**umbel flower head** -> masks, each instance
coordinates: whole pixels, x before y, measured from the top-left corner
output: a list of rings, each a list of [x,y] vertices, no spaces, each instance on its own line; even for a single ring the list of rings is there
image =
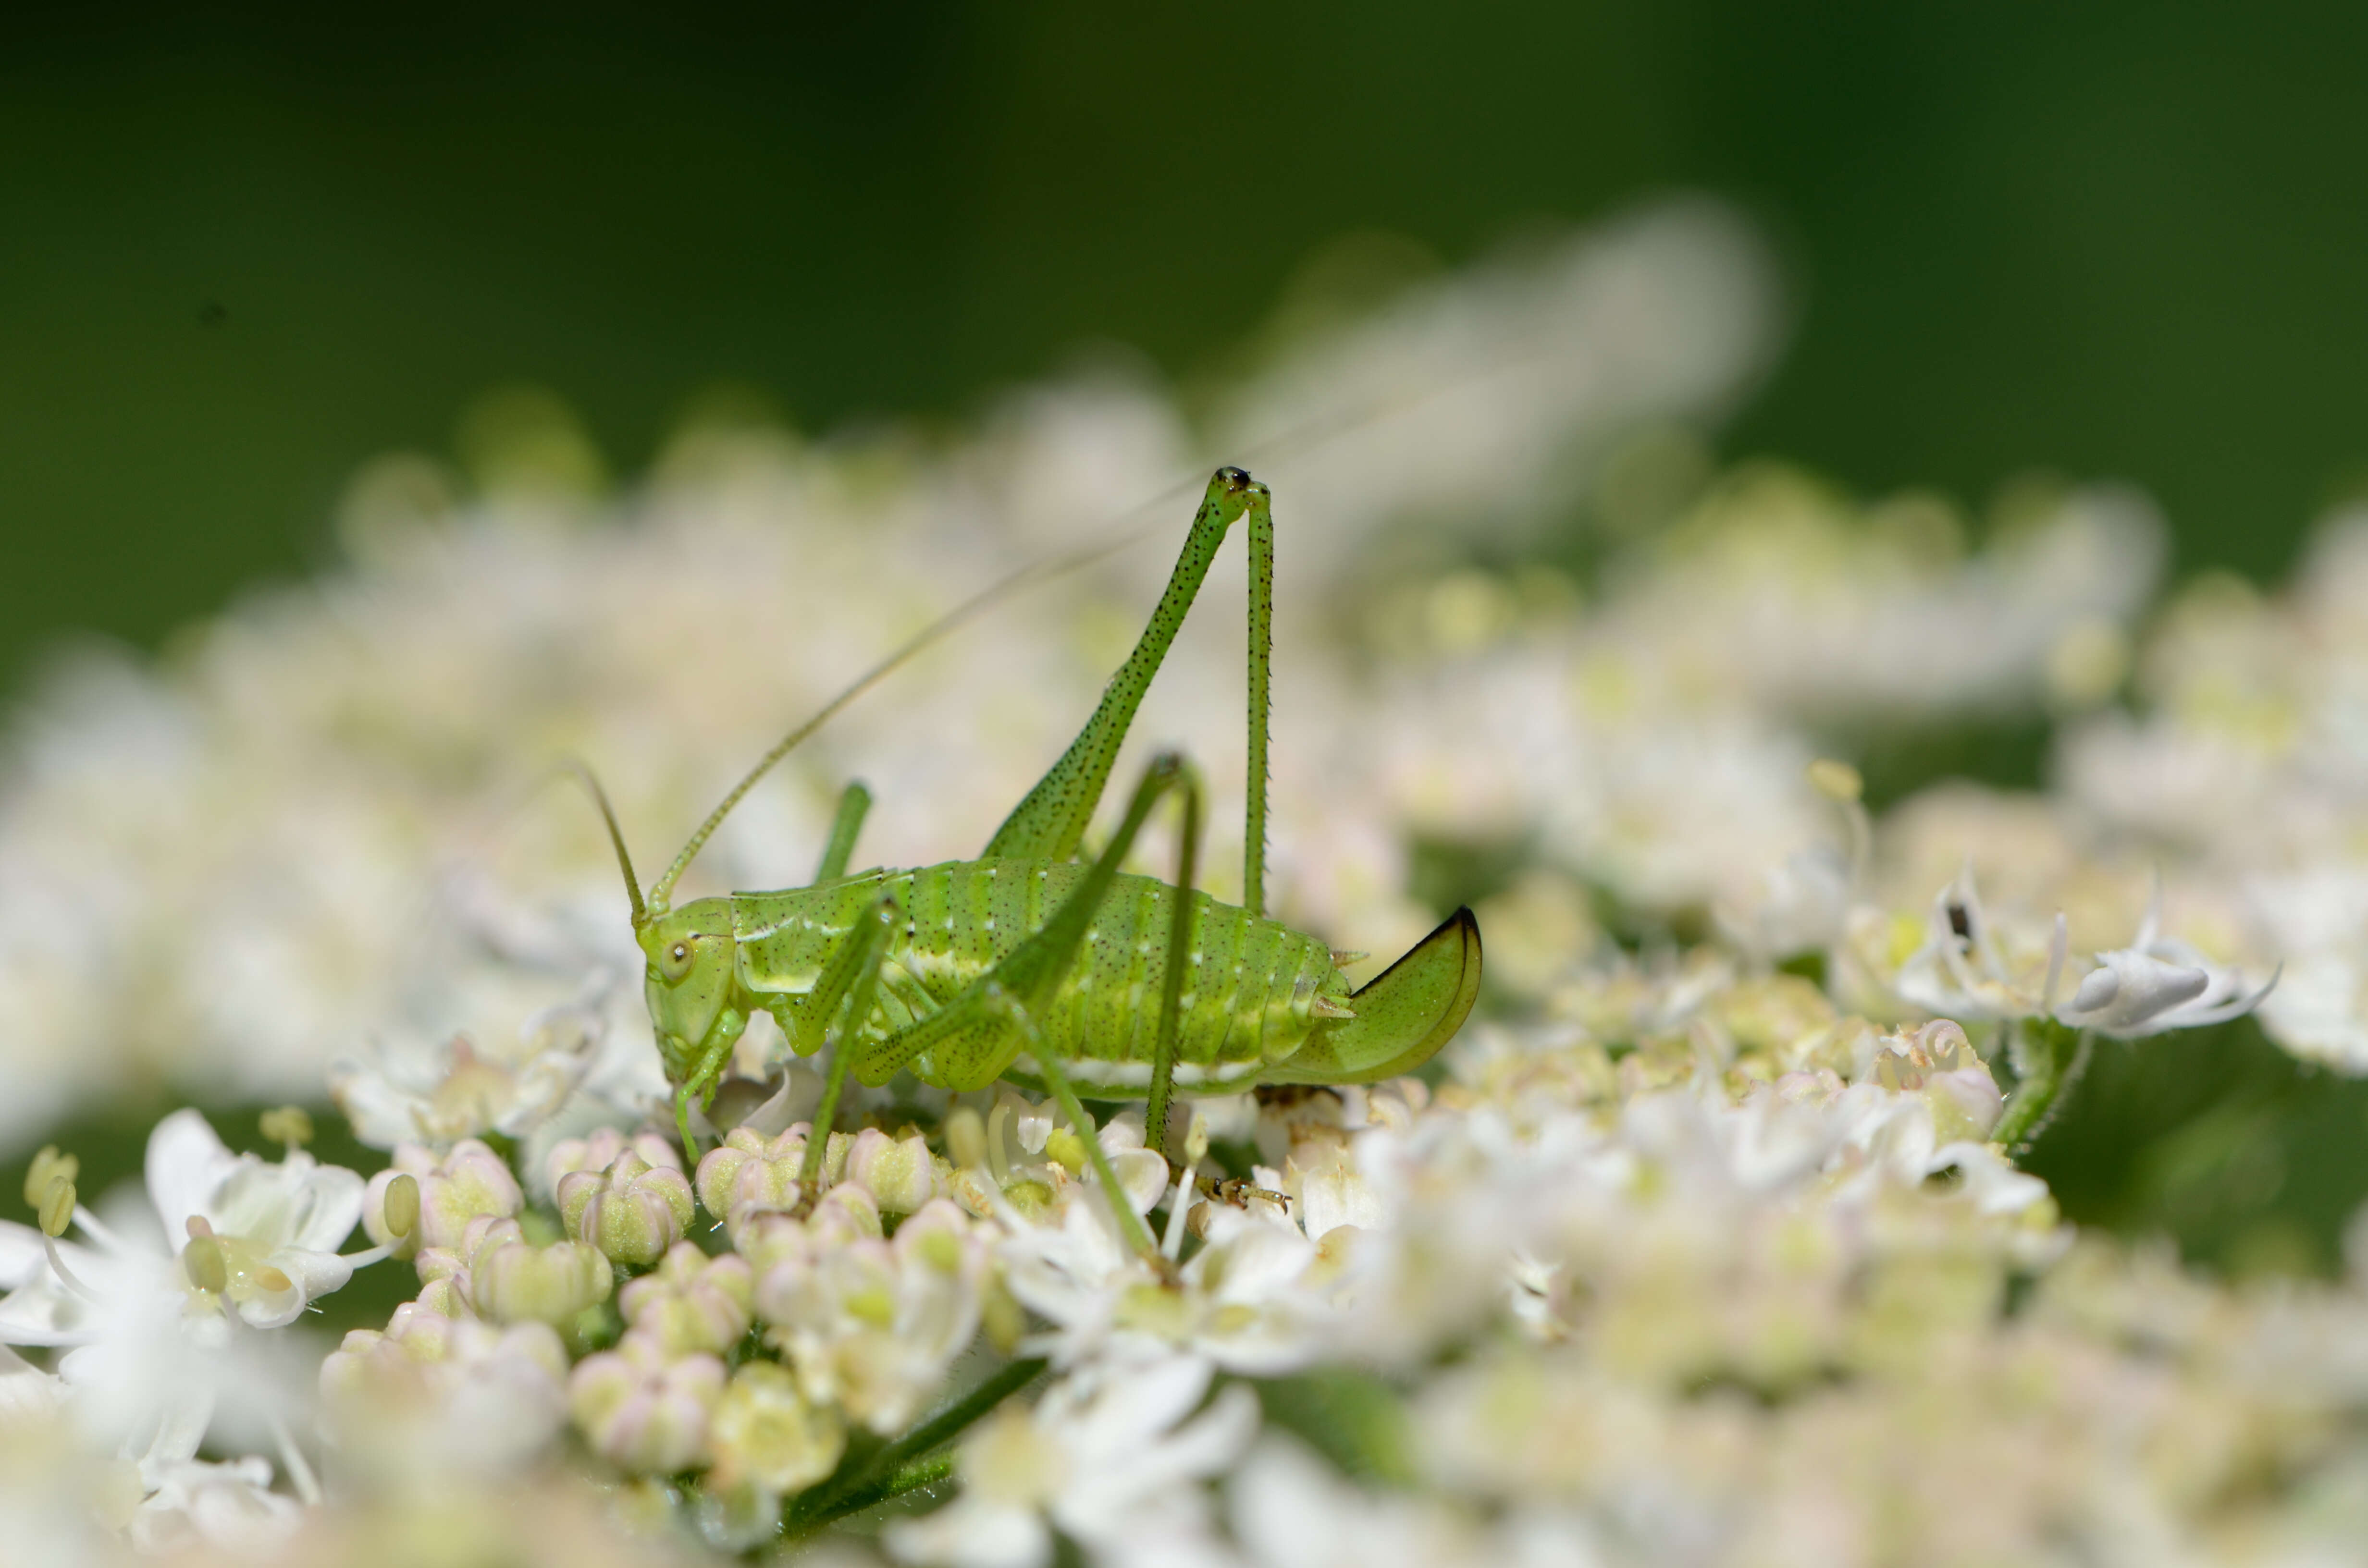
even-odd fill
[[[2275,1037],[2339,1061],[2368,1034],[2356,750],[2368,530],[2329,556],[2328,585],[2267,607],[2184,601],[2138,646],[2161,529],[2126,492],[2055,490],[1983,531],[1930,496],[1856,499],[1779,464],[1713,475],[1701,441],[1666,421],[1716,403],[1765,339],[1732,230],[1696,209],[1403,299],[1370,329],[1284,356],[1202,426],[1239,442],[1382,397],[1370,431],[1269,469],[1282,533],[1269,913],[1290,927],[1378,949],[1420,935],[1466,884],[1485,889],[1490,985],[1472,1025],[1417,1078],[1204,1098],[1151,1136],[1134,1108],[1069,1113],[1009,1083],[963,1094],[906,1077],[819,1108],[823,1069],[757,1018],[689,1150],[675,1136],[598,819],[531,793],[558,752],[593,754],[632,835],[696,814],[782,720],[836,692],[885,641],[1168,482],[1190,444],[1177,411],[1144,389],[1095,381],[1020,397],[974,442],[816,442],[704,430],[617,506],[491,488],[464,506],[418,503],[417,462],[358,486],[351,566],[203,628],[169,669],[85,673],[0,790],[0,995],[18,1057],[0,1117],[132,1081],[313,1095],[324,1062],[354,1131],[393,1158],[374,1177],[229,1153],[189,1112],[156,1130],[149,1221],[83,1201],[68,1158],[37,1161],[25,1224],[0,1231],[0,1552],[107,1562],[123,1544],[289,1562],[632,1562],[767,1555],[849,1524],[842,1551],[947,1564],[1656,1563],[2342,1561],[2368,1533],[2368,1384],[2358,1374],[2368,1273],[2247,1286],[2072,1225],[2021,1158],[2089,1039],[2215,1023],[2262,1001]],[[864,845],[901,865],[971,854],[1068,737],[1156,585],[1126,562],[1004,619],[791,759],[708,847],[718,885],[778,887],[812,862],[845,775],[860,762],[881,804]],[[2069,782],[2050,796],[1927,789],[1879,814],[1831,741],[1980,717],[2057,723]],[[1239,653],[1213,675],[1181,646],[1159,697],[1211,778],[1206,892],[1235,896]],[[305,1314],[367,1263],[417,1289],[315,1364]],[[2143,854],[2159,855],[2186,940],[2133,920]],[[2308,957],[2307,1017],[2257,983],[2284,952]],[[1543,517],[1603,529],[1549,559],[1525,529]],[[795,627],[800,656],[750,658],[749,626]]]

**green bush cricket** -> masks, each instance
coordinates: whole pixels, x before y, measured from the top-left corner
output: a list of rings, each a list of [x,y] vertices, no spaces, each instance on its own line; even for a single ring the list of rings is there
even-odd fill
[[[1461,908],[1380,976],[1353,992],[1328,946],[1263,914],[1273,545],[1269,491],[1231,466],[1212,476],[1161,601],[1077,738],[1006,820],[978,858],[907,870],[847,871],[870,797],[860,783],[846,790],[814,883],[799,889],[710,896],[670,909],[674,885],[723,819],[765,772],[841,704],[837,702],[768,751],[698,830],[644,900],[609,805],[594,785],[628,888],[636,937],[646,960],[645,994],[686,1152],[696,1153],[689,1108],[710,1102],[740,1037],[758,1009],[770,1014],[796,1054],[832,1053],[802,1174],[811,1195],[847,1075],[877,1086],[903,1070],[951,1091],[977,1090],[1008,1074],[1042,1085],[1074,1124],[1110,1193],[1118,1192],[1076,1094],[1145,1098],[1154,1146],[1164,1141],[1172,1093],[1230,1093],[1262,1084],[1335,1085],[1380,1081],[1420,1067],[1463,1026],[1478,991],[1482,946],[1474,916]],[[1250,552],[1247,796],[1243,905],[1227,905],[1192,890],[1202,812],[1200,780],[1181,756],[1163,753],[1149,765],[1113,837],[1090,862],[1075,858],[1129,726],[1231,526],[1247,517]],[[1118,870],[1153,809],[1171,790],[1180,798],[1183,823],[1174,883]],[[1147,1249],[1147,1236],[1124,1201],[1113,1201],[1133,1244]]]

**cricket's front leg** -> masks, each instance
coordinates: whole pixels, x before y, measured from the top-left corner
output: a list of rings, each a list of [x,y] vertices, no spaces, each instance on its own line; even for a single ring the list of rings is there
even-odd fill
[[[800,1175],[802,1203],[811,1203],[819,1185],[827,1146],[855,1049],[855,1041],[872,1010],[879,973],[902,913],[893,895],[882,894],[860,917],[825,970],[808,1003],[830,1059],[824,1093],[812,1119]]]
[[[687,1162],[695,1165],[700,1152],[690,1128],[688,1112],[694,1102],[703,1110],[712,1100],[733,1052],[746,1026],[746,1016],[734,1007],[725,1007],[703,1041],[691,1068],[676,1089],[675,1107],[678,1131]]]

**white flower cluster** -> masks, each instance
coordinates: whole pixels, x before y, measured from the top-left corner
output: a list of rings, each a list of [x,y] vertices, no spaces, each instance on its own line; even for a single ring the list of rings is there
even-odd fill
[[[2355,1074],[2368,1072],[2368,813],[2362,746],[2368,711],[2368,518],[2353,511],[2330,519],[2298,565],[2292,589],[2273,598],[2223,574],[2203,577],[2174,597],[2136,662],[2143,716],[2103,712],[2064,739],[2066,793],[2079,809],[2144,845],[2218,902],[2227,950],[2270,956],[2286,965],[2280,985],[2261,1007],[2265,1029],[2294,1052]]]
[[[1807,983],[1683,963],[1656,975],[1604,975],[1597,1017],[1473,1031],[1447,1079],[1204,1102],[1188,1145],[1250,1162],[1240,1182],[1207,1155],[1173,1176],[1129,1112],[1095,1130],[1124,1204],[1162,1238],[1155,1255],[1133,1252],[1077,1131],[1008,1087],[951,1100],[933,1129],[834,1134],[819,1194],[797,1183],[808,1128],[736,1127],[688,1174],[664,1137],[608,1131],[557,1144],[533,1184],[484,1142],[404,1151],[367,1195],[347,1172],[229,1155],[186,1113],[158,1128],[150,1161],[158,1208],[186,1215],[187,1246],[149,1262],[91,1217],[103,1248],[10,1242],[28,1278],[0,1307],[12,1339],[84,1345],[52,1374],[11,1362],[0,1442],[109,1417],[130,1437],[118,1470],[60,1457],[0,1482],[0,1508],[101,1562],[90,1519],[116,1507],[139,1547],[235,1549],[243,1562],[379,1561],[357,1536],[374,1518],[491,1551],[536,1507],[609,1522],[609,1557],[750,1548],[869,1517],[876,1549],[899,1562],[1035,1568],[1064,1537],[1099,1562],[1667,1562],[2042,1561],[2067,1546],[2105,1561],[2279,1562],[2356,1538],[2368,1453],[2368,1281],[2235,1291],[2194,1279],[2160,1254],[2078,1237],[1993,1142],[2002,1096],[1963,1029],[1945,1019],[1896,1032],[1834,1011]],[[318,1418],[278,1436],[297,1491],[273,1491],[268,1460],[197,1460],[238,1335],[286,1323],[277,1286],[309,1296],[344,1277],[318,1243],[359,1212],[421,1283],[382,1330],[355,1330],[321,1368]],[[605,1497],[568,1492],[582,1466],[610,1482]],[[172,1408],[173,1388],[207,1389],[198,1409]]]
[[[621,502],[575,493],[564,422],[516,399],[472,501],[425,459],[373,468],[347,506],[348,568],[199,628],[159,666],[85,661],[17,722],[0,830],[0,1145],[26,1147],[74,1104],[158,1080],[222,1100],[328,1094],[387,1167],[368,1177],[313,1161],[301,1112],[272,1113],[282,1160],[230,1153],[194,1110],[154,1129],[145,1203],[83,1205],[73,1157],[44,1150],[24,1189],[39,1225],[0,1225],[0,1543],[40,1561],[651,1562],[793,1546],[956,1568],[1174,1564],[2345,1562],[2368,1528],[2368,1227],[2344,1281],[2235,1288],[2069,1227],[2019,1155],[2078,1078],[2091,1043],[2261,1016],[2290,1050],[2368,1070],[2368,869],[2356,761],[2368,663],[2368,524],[2337,526],[2287,600],[2192,585],[2140,644],[2163,545],[2143,502],[2108,488],[2021,493],[1977,545],[1948,506],[1915,495],[1861,506],[1770,465],[1713,479],[1681,422],[1714,413],[1765,358],[1773,317],[1752,246],[1724,216],[1687,206],[1404,297],[1378,321],[1278,349],[1215,414],[1225,448],[1273,484],[1281,540],[1272,830],[1278,915],[1387,957],[1466,893],[1480,899],[1490,987],[1480,1016],[1422,1078],[1206,1100],[1163,1149],[1132,1109],[1081,1126],[1017,1090],[855,1089],[817,1134],[822,1078],[760,1019],[688,1152],[677,1144],[608,840],[563,767],[595,764],[648,870],[762,748],[910,633],[1147,495],[1158,538],[1180,533],[1193,443],[1174,407],[1139,386],[1088,381],[1015,397],[976,441],[800,445],[776,430],[700,425]],[[964,627],[748,796],[699,866],[703,887],[801,881],[848,776],[872,786],[864,857],[910,865],[972,855],[1075,727],[1133,635],[1166,551],[1149,546]],[[1243,568],[1228,556],[1141,713],[1135,744],[1185,736],[1214,785],[1203,886],[1239,887]],[[1853,756],[1896,731],[2054,723],[2065,783],[2046,796],[1938,784],[1872,816]],[[331,1347],[305,1339],[307,1313],[365,1264],[404,1273],[408,1301]]]

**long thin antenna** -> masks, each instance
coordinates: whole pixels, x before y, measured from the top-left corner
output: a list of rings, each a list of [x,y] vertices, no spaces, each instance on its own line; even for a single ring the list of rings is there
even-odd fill
[[[632,907],[633,924],[637,929],[647,923],[647,911],[617,817],[603,788],[587,764],[577,758],[564,758],[559,766],[580,778],[588,789],[605,822],[622,873]]]
[[[1016,570],[955,607],[904,642],[831,699],[825,705],[780,741],[738,781],[694,833],[669,869],[651,890],[651,903],[665,908],[677,881],[722,822],[765,774],[830,719],[908,661],[958,628],[1030,585],[1087,568],[1131,546],[1148,530],[1137,529],[1064,556],[1038,562]],[[1190,493],[1190,487],[1181,483],[1133,508],[1133,512],[1147,511]]]
[[[651,905],[665,910],[676,883],[724,818],[769,770],[831,718],[928,646],[1026,586],[1081,570],[1116,554],[1147,535],[1155,526],[1146,524],[1068,554],[1022,566],[938,618],[876,663],[766,753],[708,815],[648,895]],[[1435,385],[1379,399],[1361,408],[1313,416],[1249,446],[1239,456],[1244,465],[1284,450],[1307,451],[1348,432],[1543,357],[1537,351],[1514,356]],[[1195,494],[1206,482],[1202,477],[1188,476],[1120,515],[1119,523]],[[636,920],[643,918],[636,897]]]

